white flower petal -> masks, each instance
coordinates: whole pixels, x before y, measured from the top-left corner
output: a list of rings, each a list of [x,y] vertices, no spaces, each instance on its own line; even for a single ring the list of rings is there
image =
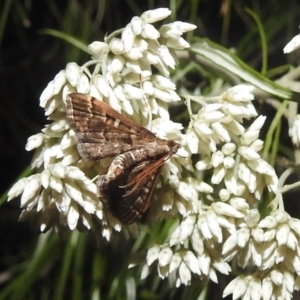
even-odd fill
[[[142,31],[142,23],[143,23],[141,18],[136,16],[132,18],[130,24],[131,22],[132,31],[133,31],[135,35],[140,35]]]
[[[146,260],[149,267],[154,261],[158,259],[158,254],[159,256],[160,249],[158,245],[155,245],[153,246],[148,250]]]
[[[48,101],[48,100],[52,98],[54,94],[54,81],[50,81],[47,86],[43,91],[40,97],[40,105],[41,107],[45,107]]]
[[[276,285],[281,285],[283,282],[283,274],[277,270],[272,270],[271,273],[270,272],[272,282]]]
[[[283,52],[286,53],[284,54],[289,53],[299,48],[300,46],[300,34],[298,35],[297,35],[284,47]]]
[[[121,111],[121,107],[119,102],[117,98],[112,89],[109,89],[109,93],[108,97],[109,105],[114,109],[119,112]]]
[[[173,98],[169,91],[164,91],[154,87],[153,92],[153,96],[156,98],[161,100],[162,101],[167,102],[171,102],[176,100],[177,99],[173,99]]]
[[[238,234],[237,244],[240,248],[244,248],[246,244],[249,240],[250,236],[250,232],[249,228],[245,227],[244,227],[239,230],[238,229],[237,236]]]
[[[115,54],[117,55],[121,54],[125,52],[125,48],[124,44],[122,40],[118,38],[113,38],[109,43],[110,50]]]
[[[127,52],[131,50],[133,46],[135,38],[135,33],[133,31],[131,23],[129,23],[124,29],[122,32],[121,38],[124,45],[125,52]]]
[[[217,259],[219,260],[215,260],[213,263],[214,268],[218,271],[223,274],[228,275],[231,270],[231,269],[228,263],[225,262],[221,259]]]
[[[274,216],[266,216],[265,218],[260,221],[259,226],[262,228],[274,228],[277,224],[277,222]],[[299,223],[296,225],[300,225],[300,220]],[[300,230],[299,231],[300,233]]]
[[[193,231],[195,225],[196,219],[197,218],[193,215],[189,215],[182,221],[179,228],[180,228],[180,242],[182,243],[186,241],[189,238]]]
[[[166,91],[170,90],[174,90],[176,89],[176,85],[168,78],[164,76],[158,75],[153,75],[152,77],[152,81],[154,85],[158,88],[162,90],[166,90]]]
[[[217,284],[218,284],[218,278],[216,272],[214,268],[210,268],[209,272],[209,276],[208,276],[211,281]]]
[[[227,143],[231,141],[230,135],[229,134],[225,127],[220,123],[219,122],[215,122],[211,124],[212,129],[215,131],[218,136],[218,138],[222,141],[227,142]]]
[[[236,231],[235,223],[234,218],[231,217],[221,216],[219,214],[218,219],[218,220],[220,227],[226,228],[230,234],[234,234]]]
[[[214,211],[210,210],[206,213],[206,218],[207,224],[210,230],[210,231],[214,236],[217,240],[218,243],[221,243],[223,238],[222,232],[218,222],[218,220],[217,216]]]
[[[300,233],[300,220],[295,218],[290,218],[292,219],[288,220],[288,223],[291,229],[293,229],[293,230],[297,235],[299,239]]]
[[[79,81],[81,74],[81,70],[79,66],[74,62],[70,62],[72,63],[68,63],[66,67],[66,77],[67,79],[74,88],[79,82]]]
[[[168,265],[171,261],[173,254],[172,250],[168,247],[165,247],[161,249],[158,256],[158,261],[160,266],[164,266]]]
[[[109,48],[108,44],[104,42],[95,41],[93,42],[92,43],[88,45],[89,50],[90,50],[95,54],[107,53],[109,52]]]
[[[198,195],[194,188],[190,185],[187,184],[187,183],[180,181],[178,186],[176,190],[177,190],[178,194],[182,196],[186,201],[192,201],[197,199]]]
[[[248,102],[253,100],[254,99],[254,95],[250,93],[254,90],[254,86],[243,84],[241,84],[230,88],[223,94],[223,98],[229,101],[240,102],[238,101],[243,101]]]
[[[173,38],[175,39],[181,36],[182,35],[182,31],[171,23],[172,24],[167,24],[162,26],[159,31],[161,35],[165,38]]]
[[[232,157],[225,157],[223,163],[223,164],[226,169],[230,169],[234,167],[235,163],[235,159]]]
[[[236,233],[231,235],[230,235],[225,242],[222,249],[222,255],[225,255],[232,251],[237,245],[238,239],[238,234]]]
[[[241,163],[238,166],[238,175],[240,179],[244,182],[247,187],[248,187],[249,191],[253,193],[256,189],[257,184],[256,181],[257,178],[256,177],[253,173],[245,164]]]
[[[180,243],[180,227],[178,226],[171,235],[170,239],[169,237],[169,242],[170,246],[173,246]]]
[[[193,253],[192,251],[186,251],[183,256],[183,260],[186,264],[187,266],[193,273],[201,275],[199,274],[201,273],[200,271],[197,258],[196,257]]]
[[[144,12],[140,17],[142,20],[143,21],[149,23],[153,23],[162,20],[166,18],[171,14],[171,10],[170,10],[167,8],[160,8],[156,9],[150,10]]]
[[[248,282],[244,276],[239,276],[233,291],[232,295],[233,299],[237,299],[241,297],[246,300],[247,298],[250,300],[251,298],[246,297],[245,294],[247,294],[248,286]]]
[[[81,93],[85,93],[84,94],[89,92],[89,81],[88,77],[84,74],[81,74],[81,76],[79,78],[78,84],[76,86],[77,92]]]
[[[200,216],[198,219],[198,220],[197,224],[200,231],[205,239],[211,239],[213,236],[208,226],[205,216]]]
[[[65,180],[64,183],[65,188],[66,192],[71,198],[72,199],[78,203],[81,204],[83,203],[82,194],[77,185],[76,182],[68,180]]]
[[[181,256],[177,253],[175,253],[172,257],[172,259],[170,263],[169,270],[170,274],[171,273],[176,270],[177,270],[182,260]]]
[[[100,75],[96,75],[94,78],[95,85],[97,88],[101,93],[103,95],[106,97],[108,97],[110,89],[110,88],[106,80]],[[117,61],[120,62],[120,60]]]
[[[204,250],[204,244],[201,236],[200,235],[199,230],[196,228],[194,228],[194,229],[191,236],[191,243],[193,248],[197,253],[199,255],[203,254]]]
[[[250,147],[242,146],[240,147],[239,147],[238,151],[241,156],[242,156],[247,160],[256,160],[260,158],[260,155],[255,151],[251,148]]]
[[[224,177],[226,173],[226,169],[222,166],[224,165],[220,165],[214,169],[214,171],[213,175],[211,179],[211,182],[214,184],[219,184],[222,180]]]
[[[165,44],[167,45],[165,46],[178,50],[182,50],[190,47],[190,44],[184,39],[180,37],[181,38],[168,38]]]
[[[261,299],[262,292],[261,281],[257,278],[253,276],[249,282],[249,290],[251,299]]]
[[[298,241],[294,234],[290,231],[288,236],[287,243],[286,243],[289,248],[293,250],[297,250],[296,249],[298,245]]]
[[[251,233],[253,237],[257,243],[263,243],[264,241],[264,231],[260,228],[256,227],[254,228],[253,228]]]
[[[146,81],[142,83],[142,87],[145,94],[145,95],[152,96],[154,92],[154,90],[153,83],[150,81]],[[155,104],[157,105],[156,101]],[[152,110],[154,110],[153,107]],[[152,97],[151,99],[153,99]]]
[[[242,139],[242,143],[246,146],[252,145],[251,144],[251,143],[258,139],[259,135],[259,130],[250,130],[252,131],[248,131],[243,134]],[[252,146],[251,148],[253,149]]]
[[[45,140],[46,139],[44,134],[40,133],[38,133],[28,138],[27,143],[25,147],[26,150],[29,151],[33,150],[33,149],[37,148],[43,144]]]
[[[276,239],[278,243],[279,246],[284,245],[288,242],[287,241],[290,230],[289,226],[286,224],[280,224],[278,228],[276,234]]]
[[[76,228],[78,220],[79,220],[79,214],[78,207],[76,203],[73,203],[73,204],[70,208],[67,215],[67,221],[70,229],[73,230]]]
[[[172,69],[175,69],[175,67],[177,64],[172,54],[170,53],[169,48],[161,44],[158,50],[159,55],[163,63],[167,66]]]
[[[256,209],[252,209],[248,211],[246,217],[245,216],[245,221],[250,228],[251,226],[251,228],[257,225],[260,219],[260,214],[258,210]]]
[[[230,205],[219,201],[217,202],[212,203],[211,207],[217,214],[224,215],[231,217],[240,218],[245,217],[243,216],[245,215],[238,211]]]
[[[41,189],[40,175],[38,174],[37,174],[29,177],[24,188],[23,193],[21,197],[21,202],[20,206],[23,207],[30,201],[33,200],[34,197],[36,197]],[[24,180],[23,183],[25,182]]]
[[[211,163],[209,159],[207,158],[203,160],[197,162],[195,166],[197,170],[202,171],[206,170],[207,169],[211,168]]]
[[[67,169],[62,165],[58,163],[57,164],[51,165],[49,168],[50,171],[52,175],[53,175],[59,178],[65,178]]]
[[[225,143],[222,147],[222,152],[225,153],[223,154],[227,156],[232,154],[236,149],[236,145],[233,143]]]
[[[191,152],[192,153],[194,154],[198,152],[199,142],[199,140],[197,136],[194,131],[195,130],[189,129],[188,128],[186,135],[186,141],[189,148]],[[199,167],[199,161],[196,165],[196,169],[197,168]],[[198,167],[197,166],[198,163]]]
[[[175,27],[178,29],[182,32],[184,33],[190,31],[191,31],[197,28],[197,26],[193,24],[185,22],[180,21],[176,21],[168,25],[172,25],[170,26]]]
[[[127,84],[123,84],[122,86],[125,94],[127,98],[132,99],[140,100],[144,98],[144,94],[142,89],[134,87],[134,86]]]
[[[12,186],[13,187],[9,190],[8,195],[8,201],[9,201],[14,198],[15,198],[20,195],[23,191],[29,180],[29,178],[23,178],[19,180]]]
[[[181,264],[179,268],[179,277],[181,281],[184,285],[189,285],[191,280],[191,274],[189,269],[185,263],[181,263]]]
[[[266,277],[262,279],[262,288],[261,286],[262,292],[262,296],[263,300],[270,300],[273,294],[273,285],[269,277]]]
[[[287,222],[290,218],[290,215],[286,212],[282,210],[278,210],[274,212],[274,215],[278,223],[283,223]]]
[[[275,170],[265,161],[261,159],[256,159],[258,160],[252,160],[248,162],[249,167],[253,170],[261,174],[264,174],[270,176],[276,176]]]
[[[147,23],[143,23],[142,27],[142,31],[141,35],[145,38],[155,40],[157,40],[160,36],[159,32],[157,31],[153,25]]]
[[[261,244],[256,243],[253,239],[251,240],[250,241],[250,246],[253,262],[256,266],[261,266],[262,264],[262,248]]]
[[[222,201],[226,201],[228,200],[230,196],[230,192],[226,189],[221,189],[219,193],[219,196]],[[234,206],[231,202],[230,204]]]
[[[53,95],[55,95],[59,94],[61,90],[66,83],[66,72],[65,70],[61,70],[55,77],[53,81],[53,86],[54,88]]]
[[[201,271],[204,275],[208,275],[209,274],[211,261],[209,256],[205,254],[198,256],[198,264]]]
[[[151,272],[151,271],[148,265],[146,264],[145,264],[142,269],[141,274],[141,280],[142,280],[146,279]]]
[[[212,154],[211,162],[212,166],[216,168],[218,166],[223,163],[224,155],[221,151],[218,151]]]
[[[50,177],[49,186],[50,188],[58,192],[59,193],[61,193],[63,188],[62,182],[58,177],[52,176]]]

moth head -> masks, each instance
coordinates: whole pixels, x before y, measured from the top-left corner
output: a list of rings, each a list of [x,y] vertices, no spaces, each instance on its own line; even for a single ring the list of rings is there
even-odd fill
[[[180,144],[172,140],[168,140],[168,145],[171,150],[172,150],[172,154],[175,154],[181,146]]]

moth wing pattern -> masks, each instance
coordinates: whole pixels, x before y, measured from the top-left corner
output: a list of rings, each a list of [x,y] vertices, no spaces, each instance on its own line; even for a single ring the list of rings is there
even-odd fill
[[[148,174],[132,192],[132,186],[126,187],[127,183],[131,181],[143,168],[152,163],[151,161],[144,161],[142,162],[126,172],[114,180],[107,180],[105,175],[101,176],[97,183],[98,193],[102,198],[102,200],[112,215],[124,224],[129,225],[135,222],[145,213],[149,206],[152,195],[156,185],[157,179],[161,171],[162,165],[153,172]]]
[[[176,153],[180,145],[174,141],[159,139],[150,131],[120,114],[105,103],[100,101],[95,98],[85,94],[75,93],[67,95],[67,118],[76,135],[78,141],[77,148],[82,158],[92,160],[98,160],[102,158],[115,156],[108,170],[106,175],[100,176],[97,182],[98,194],[99,197],[112,215],[124,224],[131,224],[139,219],[149,207],[151,198],[156,185],[157,179],[165,162],[172,154]]]
[[[72,93],[67,96],[67,117],[71,126],[76,133],[78,141],[78,149],[81,156],[86,159],[94,160],[98,160],[105,157],[115,156],[126,151],[139,147],[145,146],[148,143],[158,138],[150,131],[120,114],[105,103],[95,98],[85,94],[76,93]]]

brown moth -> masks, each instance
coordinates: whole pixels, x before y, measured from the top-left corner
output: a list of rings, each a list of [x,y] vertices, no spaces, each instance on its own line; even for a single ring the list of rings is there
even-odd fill
[[[107,157],[115,157],[110,166],[106,175],[99,176],[97,182],[98,196],[106,206],[110,213],[121,222],[125,224],[130,224],[136,221],[143,215],[150,205],[150,200],[155,187],[157,178],[165,161],[179,149],[180,145],[174,141],[159,139],[150,131],[122,115],[103,102],[86,94],[73,93],[68,95],[67,100],[67,117],[70,124],[76,133],[78,142],[77,147],[80,154],[83,159],[96,160]]]

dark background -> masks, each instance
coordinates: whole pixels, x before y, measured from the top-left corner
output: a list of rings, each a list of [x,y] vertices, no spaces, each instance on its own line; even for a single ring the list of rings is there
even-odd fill
[[[150,9],[148,1],[129,2],[120,0],[102,1],[58,1],[44,0],[16,1],[1,1],[0,6],[0,104],[0,193],[3,204],[0,208],[0,256],[11,255],[19,255],[22,248],[26,248],[37,233],[31,229],[27,223],[17,223],[20,211],[17,200],[8,204],[4,202],[6,192],[24,171],[28,168],[33,153],[24,149],[28,137],[39,132],[47,122],[43,109],[39,107],[39,96],[48,83],[70,61],[75,61],[79,64],[87,60],[88,56],[65,41],[44,33],[43,29],[54,29],[78,38],[87,44],[95,40],[103,40],[104,35],[122,27],[127,24],[134,15],[140,15],[143,11]],[[239,56],[254,68],[259,70],[261,62],[261,46],[256,24],[245,10],[246,6],[258,14],[267,34],[268,44],[269,68],[285,64],[290,57],[283,55],[282,48],[294,35],[298,34],[300,6],[297,1],[232,1],[232,6],[228,8],[230,1],[217,1],[205,0],[194,6],[195,1],[178,1],[177,20],[188,21],[192,18],[198,27],[195,31],[195,35],[207,37],[223,46],[236,48]],[[169,7],[169,1],[153,1],[156,7]]]

